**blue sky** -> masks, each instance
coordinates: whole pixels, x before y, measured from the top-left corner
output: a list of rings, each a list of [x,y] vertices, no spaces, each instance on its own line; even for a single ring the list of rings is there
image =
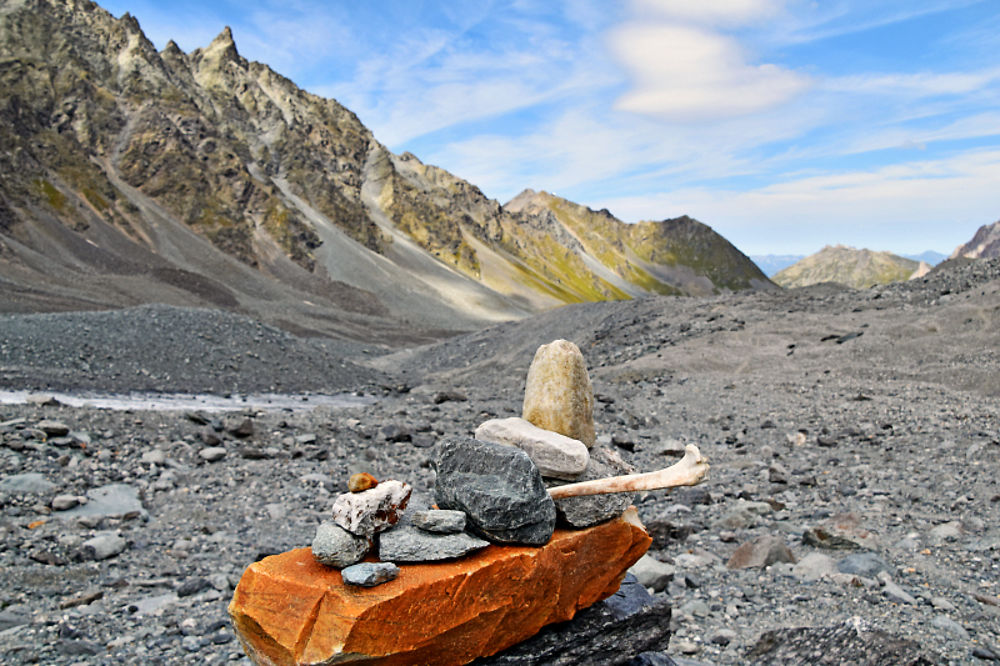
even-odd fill
[[[313,93],[335,98],[354,112],[395,153],[407,150],[478,185],[489,196],[505,202],[525,188],[543,189],[633,222],[688,214],[712,226],[748,254],[813,252],[834,243],[905,253],[934,249],[948,254],[980,226],[1000,219],[1000,3],[995,0],[635,0],[617,3],[598,0],[422,1],[258,0],[106,0],[100,4],[115,15],[131,12],[159,49],[173,38],[186,52],[207,44],[228,24],[240,51],[247,58],[264,62]]]

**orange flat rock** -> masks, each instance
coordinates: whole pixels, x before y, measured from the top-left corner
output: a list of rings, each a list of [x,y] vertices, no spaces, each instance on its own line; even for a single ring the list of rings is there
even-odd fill
[[[307,664],[463,664],[500,651],[531,636],[547,624],[571,619],[577,611],[615,593],[627,569],[645,553],[651,542],[632,507],[620,518],[583,530],[557,530],[550,541],[543,547],[491,546],[456,561],[401,566],[398,579],[370,589],[345,585],[338,570],[316,563],[308,547],[265,558],[247,567],[237,587],[228,611],[244,649],[254,663],[266,665]]]

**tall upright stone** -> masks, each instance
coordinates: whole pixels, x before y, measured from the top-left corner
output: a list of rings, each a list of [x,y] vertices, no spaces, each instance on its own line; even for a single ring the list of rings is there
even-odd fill
[[[523,418],[540,428],[553,431],[583,442],[588,448],[593,447],[596,438],[593,417],[594,396],[591,382],[582,353],[574,343],[561,339],[539,347],[535,354],[527,375],[523,408]]]

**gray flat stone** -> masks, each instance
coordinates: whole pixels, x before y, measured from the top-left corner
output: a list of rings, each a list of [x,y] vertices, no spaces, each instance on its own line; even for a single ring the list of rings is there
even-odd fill
[[[874,579],[880,571],[887,571],[890,569],[889,565],[880,557],[874,553],[870,552],[851,554],[837,562],[837,570],[841,573],[856,575]]]
[[[399,568],[391,562],[381,562],[377,563],[362,563],[346,567],[341,573],[343,582],[351,585],[367,587],[373,587],[393,580],[399,575]]]
[[[120,537],[117,533],[110,532],[100,534],[84,542],[80,547],[79,551],[83,559],[92,560],[103,560],[108,559],[122,553],[125,549],[127,544],[124,538]]]
[[[87,492],[88,502],[65,511],[58,511],[52,514],[60,519],[69,520],[80,518],[98,518],[121,517],[132,514],[137,514],[143,517],[148,515],[140,502],[137,489],[127,484],[112,484],[92,489]]]
[[[0,483],[0,491],[15,494],[42,494],[50,492],[56,488],[55,484],[49,481],[40,473],[24,473],[5,477]]]
[[[464,531],[467,519],[466,515],[463,511],[447,510],[423,510],[414,512],[411,518],[412,525],[424,531],[441,534],[454,534]]]
[[[204,448],[199,451],[199,456],[207,462],[216,462],[226,457],[227,451],[224,447],[218,446],[208,447]]]
[[[538,469],[525,452],[517,448],[465,438],[456,437],[443,440],[439,445],[436,467],[435,499],[440,508],[464,511],[468,515],[469,529],[491,542],[505,544],[543,545],[551,539],[556,520],[555,506],[545,487]]]
[[[813,552],[802,558],[792,569],[792,575],[802,581],[815,581],[836,572],[836,564],[832,558],[825,554],[817,552]]]
[[[379,559],[386,561],[415,563],[437,561],[458,558],[486,547],[490,543],[466,533],[448,534],[433,534],[410,526],[402,526],[381,534],[379,550]]]
[[[333,522],[323,522],[318,527],[312,545],[312,553],[316,560],[328,566],[340,568],[347,567],[356,563],[363,559],[370,549],[371,544],[368,538],[354,535]]]

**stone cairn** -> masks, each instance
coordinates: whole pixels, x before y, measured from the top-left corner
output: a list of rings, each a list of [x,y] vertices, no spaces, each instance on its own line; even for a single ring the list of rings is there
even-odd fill
[[[433,509],[417,511],[401,523],[412,488],[399,480],[377,480],[368,473],[355,474],[333,505],[331,521],[320,524],[311,547],[264,559],[247,568],[228,609],[246,653],[257,664],[372,663],[390,656],[394,663],[462,664],[499,651],[536,633],[544,624],[570,619],[576,611],[615,593],[627,569],[641,557],[651,542],[631,505],[634,491],[697,484],[709,468],[694,446],[689,446],[683,461],[658,473],[621,475],[631,469],[610,449],[594,449],[593,390],[582,354],[574,343],[558,340],[538,348],[527,375],[522,418],[493,419],[480,424],[473,438],[449,438],[439,442]],[[362,589],[377,586],[378,592],[365,593]]]

